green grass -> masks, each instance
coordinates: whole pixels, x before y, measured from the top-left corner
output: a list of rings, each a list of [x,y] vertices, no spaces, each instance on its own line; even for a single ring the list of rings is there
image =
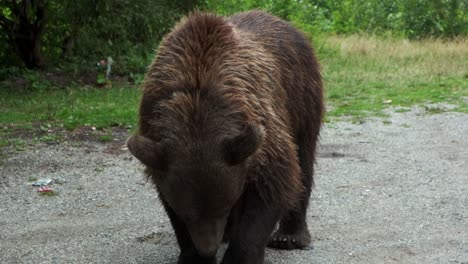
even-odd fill
[[[61,138],[58,135],[54,134],[48,134],[50,135],[45,135],[37,138],[37,141],[42,142],[56,142],[60,141]]]
[[[398,108],[400,109],[396,109],[395,112],[398,113],[403,113],[411,111],[409,108]]]
[[[349,37],[329,37],[324,40],[325,44],[319,49],[325,55],[321,58],[328,102],[334,108],[327,114],[332,117],[348,115],[360,116],[377,115],[384,109],[391,106],[409,106],[443,102],[456,105],[455,111],[468,112],[468,106],[462,98],[468,96],[468,40],[462,40],[447,42],[436,40],[417,41],[411,42],[406,40],[390,39],[384,40],[366,37],[353,36]],[[396,110],[401,113],[407,110]]]
[[[99,135],[99,140],[102,142],[108,142],[112,140],[112,135],[101,135],[100,137]]]
[[[138,88],[134,87],[116,87],[118,88],[100,89],[94,88],[82,89],[78,88],[41,90],[42,91],[22,92],[0,91],[0,125],[14,124],[17,126],[29,127],[32,122],[37,121],[50,123],[72,129],[84,125],[93,126],[99,129],[117,125],[135,125],[137,116],[137,109],[140,93]],[[43,138],[44,141],[52,138]]]
[[[34,182],[38,180],[37,177],[31,176],[28,177],[28,182]]]
[[[5,147],[9,145],[9,141],[6,139],[0,139],[0,148],[1,148]]]
[[[22,151],[26,149],[27,142],[24,140],[20,138],[13,138],[9,143],[13,146],[16,151]]]
[[[39,193],[41,196],[52,197],[58,196],[60,194],[56,191],[52,191],[48,192],[41,192]]]

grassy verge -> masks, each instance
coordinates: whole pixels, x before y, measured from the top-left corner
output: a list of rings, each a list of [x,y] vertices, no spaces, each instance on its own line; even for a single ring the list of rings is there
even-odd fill
[[[38,143],[54,144],[58,142],[71,140],[73,146],[77,142],[91,140],[102,142],[108,142],[127,137],[121,132],[136,125],[137,113],[137,107],[140,95],[139,89],[135,86],[108,88],[85,88],[47,89],[29,92],[0,91],[0,148],[8,147],[16,151],[22,151]],[[66,131],[74,131],[72,133]]]
[[[366,37],[352,36],[350,37],[329,37],[324,40],[320,50],[325,52],[321,58],[327,91],[327,98],[332,110],[328,113],[329,117],[348,115],[361,116],[380,114],[383,109],[390,106],[407,106],[443,102],[457,105],[456,111],[468,112],[466,101],[468,94],[468,40],[464,39],[448,42],[439,40],[413,41],[393,39],[384,40]]]
[[[456,105],[455,111],[468,112],[467,100],[468,96],[468,39],[447,42],[439,40],[411,41],[396,39],[380,39],[358,36],[343,37],[337,36],[329,36],[317,41],[316,45],[322,65],[326,85],[328,105],[332,106],[327,117],[332,118],[347,116],[362,118],[371,115],[381,115],[384,108],[391,106],[409,106],[417,104],[444,102]],[[62,127],[71,131],[78,127],[87,126],[98,129],[116,126],[132,126],[136,123],[137,107],[140,95],[139,89],[135,86],[115,86],[111,88],[82,88],[40,89],[29,92],[16,92],[9,89],[0,91],[0,137],[0,147],[13,143],[20,150],[25,143],[21,141],[6,140],[5,136],[12,127],[28,130],[37,127],[46,131],[51,127]],[[100,134],[99,141],[108,142],[112,137]],[[38,141],[48,141],[52,135],[47,134]]]
[[[137,113],[136,112],[140,93],[138,87],[118,87],[101,89],[93,88],[78,88],[56,89],[28,92],[25,93],[0,91],[0,124],[4,126],[14,124],[14,125],[26,128],[30,127],[33,122],[38,122],[52,124],[52,126],[62,126],[67,129],[72,130],[79,126],[92,126],[98,129],[114,126],[133,126],[136,122]]]

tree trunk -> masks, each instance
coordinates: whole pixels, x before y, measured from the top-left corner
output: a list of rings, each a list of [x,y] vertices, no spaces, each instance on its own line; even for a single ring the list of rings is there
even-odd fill
[[[19,2],[12,0],[14,1],[10,1],[12,16],[14,20],[11,20],[5,17],[0,14],[0,24],[7,34],[11,44],[15,46],[17,53],[24,63],[26,67],[30,69],[41,68],[45,66],[43,59],[42,52],[41,40],[46,18],[46,0],[23,0]]]

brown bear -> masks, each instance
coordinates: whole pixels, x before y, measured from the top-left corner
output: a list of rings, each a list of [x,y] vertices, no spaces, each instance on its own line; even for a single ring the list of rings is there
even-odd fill
[[[311,239],[306,222],[306,212],[313,181],[313,169],[316,145],[323,113],[322,82],[319,65],[307,38],[287,22],[261,11],[253,11],[224,17],[195,11],[182,20],[162,41],[155,59],[149,67],[143,86],[143,94],[140,106],[138,132],[127,140],[128,149],[146,166],[146,173],[153,181],[173,227],[181,252],[177,263],[216,263],[216,253],[222,241],[230,243],[222,260],[222,264],[264,264],[265,246],[286,249],[302,248],[309,245]],[[272,234],[279,221],[279,228]]]

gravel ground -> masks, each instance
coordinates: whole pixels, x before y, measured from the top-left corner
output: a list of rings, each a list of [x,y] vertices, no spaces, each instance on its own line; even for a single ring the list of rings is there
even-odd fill
[[[388,123],[376,118],[359,125],[348,122],[335,122],[324,126],[316,174],[316,189],[313,195],[308,219],[313,238],[313,250],[279,251],[267,250],[267,259],[273,263],[426,263],[468,264],[468,115],[460,113],[425,114],[421,109],[415,108],[405,113],[392,113]],[[4,148],[0,166],[0,263],[175,263],[178,252],[168,219],[165,215],[154,190],[142,175],[142,168],[123,147],[122,138],[112,143],[84,142],[80,147],[75,144],[37,145],[33,148],[18,153]],[[59,179],[60,183],[51,186],[59,193],[56,197],[41,196],[29,181],[31,177]]]

